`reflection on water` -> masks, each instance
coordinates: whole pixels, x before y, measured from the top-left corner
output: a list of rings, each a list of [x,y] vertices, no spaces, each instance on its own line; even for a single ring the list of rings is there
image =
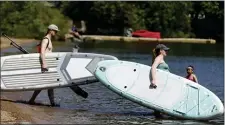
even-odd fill
[[[153,110],[145,108],[121,97],[109,90],[100,83],[88,84],[90,85],[80,86],[89,93],[89,97],[86,99],[76,95],[73,91],[68,88],[55,89],[56,102],[60,104],[60,107],[50,108],[42,105],[39,110],[35,110],[36,113],[43,112],[47,115],[50,123],[56,123],[61,124],[65,123],[82,124],[154,124],[196,124],[205,125],[224,124],[223,116],[220,117],[213,120],[207,121],[177,120],[171,117],[167,116],[161,119],[156,119],[153,115]],[[222,45],[177,44],[167,44],[171,49],[166,60],[170,67],[172,73],[185,76],[185,67],[190,64],[195,66],[195,72],[198,77],[200,84],[211,90],[213,92],[224,102],[224,60],[223,56],[224,52]],[[149,65],[151,62],[151,51],[155,44],[117,44],[112,42],[105,44],[100,43],[98,44],[85,44],[81,45],[80,52],[100,53],[112,55],[117,57],[122,60],[132,61]],[[70,43],[63,44],[58,42],[55,46],[55,51],[72,51],[72,47]],[[37,98],[37,102],[48,104],[47,92],[43,91]],[[15,100],[28,100],[32,93],[30,92],[24,92]],[[14,54],[15,49],[1,51],[4,53]],[[37,51],[31,46],[26,47],[29,51],[33,52]]]

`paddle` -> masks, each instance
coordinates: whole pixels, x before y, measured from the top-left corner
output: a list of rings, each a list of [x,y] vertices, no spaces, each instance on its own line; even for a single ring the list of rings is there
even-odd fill
[[[12,45],[19,50],[25,54],[28,54],[29,52],[20,46],[8,37],[6,34],[2,33],[2,35],[3,35],[11,41],[10,45]]]
[[[81,89],[78,85],[73,85],[75,86],[72,86],[69,88],[73,90],[72,91],[76,93],[78,95],[82,96],[83,98],[87,98],[88,97],[88,93]],[[2,33],[3,37],[4,36],[11,41],[10,45],[12,45],[19,50],[25,54],[29,54],[30,53],[15,42],[9,38],[6,34]]]

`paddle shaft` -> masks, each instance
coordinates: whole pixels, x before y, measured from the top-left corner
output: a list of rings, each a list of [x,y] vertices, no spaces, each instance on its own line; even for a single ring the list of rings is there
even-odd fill
[[[86,92],[77,85],[72,86],[70,87],[72,90],[74,92],[78,95],[82,96],[83,98],[87,98],[88,97],[88,93]],[[25,54],[29,54],[29,52],[20,46],[15,42],[9,38],[6,34],[2,34],[11,41],[10,45],[12,45],[19,50]]]
[[[29,52],[20,46],[6,35],[6,34],[3,33],[3,37],[4,36],[11,41],[10,45],[12,45],[19,50],[25,54],[29,54]]]

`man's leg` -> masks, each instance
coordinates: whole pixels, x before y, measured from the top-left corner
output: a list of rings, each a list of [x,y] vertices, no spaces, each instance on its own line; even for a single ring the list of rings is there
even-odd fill
[[[48,89],[48,94],[50,102],[52,106],[55,106],[54,97],[54,93],[53,89]]]
[[[35,90],[30,100],[29,101],[30,104],[34,104],[35,102],[34,101],[39,93],[42,91],[40,90]]]

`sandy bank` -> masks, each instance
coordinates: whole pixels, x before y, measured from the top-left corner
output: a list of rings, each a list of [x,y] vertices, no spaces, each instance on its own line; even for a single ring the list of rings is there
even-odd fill
[[[13,102],[3,101],[2,99],[4,95],[4,94],[1,93],[1,124],[15,124],[22,123],[20,124],[30,123],[34,123],[30,115],[28,115],[18,107],[18,105]],[[39,40],[31,39],[22,39],[10,38],[14,41],[19,45],[30,43]],[[10,43],[11,41],[4,37],[1,37],[1,49],[6,49],[4,48],[10,47]]]
[[[35,123],[32,119],[30,115],[26,114],[26,112],[21,110],[22,109],[18,107],[17,104],[12,103],[14,102],[3,101],[2,98],[3,95],[1,93],[1,124],[17,124],[21,123],[19,124],[31,123]]]

